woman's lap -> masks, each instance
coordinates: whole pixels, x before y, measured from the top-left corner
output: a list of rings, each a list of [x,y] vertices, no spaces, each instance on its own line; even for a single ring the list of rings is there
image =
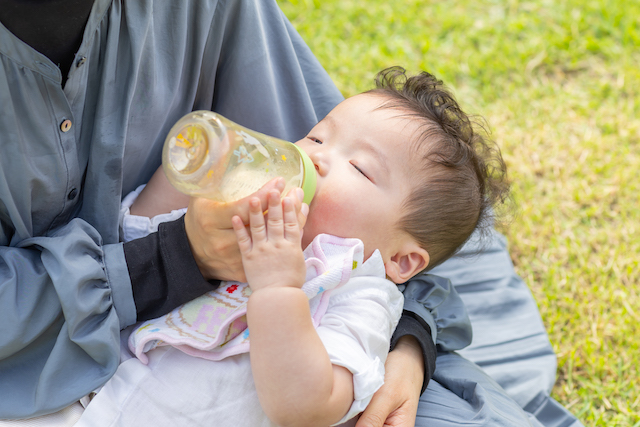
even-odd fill
[[[434,390],[441,386],[451,392],[452,381],[461,381],[460,374],[452,370],[464,367],[463,371],[474,376],[479,387],[491,393],[484,395],[485,408],[472,407],[470,414],[484,417],[483,411],[492,411],[496,404],[505,404],[504,399],[512,400],[520,407],[526,409],[528,418],[536,418],[545,426],[568,426],[577,427],[581,425],[572,415],[549,396],[556,374],[556,358],[532,294],[522,279],[516,274],[507,249],[506,239],[495,231],[481,254],[477,254],[479,246],[476,241],[469,242],[459,254],[429,272],[450,279],[466,305],[472,325],[474,337],[471,345],[458,353],[474,363],[470,364],[458,355],[445,358],[439,356],[436,362],[436,368]],[[421,399],[419,414],[427,413],[427,408],[433,410],[428,389]],[[456,402],[455,407],[459,415],[467,413],[463,408],[472,403]],[[482,376],[490,376],[495,382],[495,387]],[[486,425],[502,425],[497,422]]]
[[[499,385],[474,364],[455,353],[439,353],[437,360],[437,366],[434,375],[427,388],[421,397],[415,425],[419,427],[480,426],[493,426],[516,427],[525,426],[542,427],[540,423],[520,408],[518,404],[509,397]]]

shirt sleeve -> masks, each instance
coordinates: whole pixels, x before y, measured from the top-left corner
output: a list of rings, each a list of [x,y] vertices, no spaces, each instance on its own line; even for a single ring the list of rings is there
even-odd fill
[[[384,383],[384,366],[389,350],[389,342],[402,311],[402,295],[395,284],[385,279],[370,277],[356,277],[332,292],[327,309],[317,328],[318,333],[329,355],[332,364],[345,367],[353,374],[354,400],[348,412],[338,424],[344,422],[364,410],[375,393]]]
[[[180,305],[198,297],[218,286],[220,282],[214,280],[208,281],[203,278],[192,254],[184,225],[184,215],[177,219],[169,222],[159,224],[158,231],[141,238],[124,243],[124,251],[128,269],[131,278],[138,322],[162,316]]]
[[[412,279],[402,286],[404,297],[404,309],[403,314],[391,340],[391,349],[393,349],[401,337],[409,335],[415,337],[420,345],[423,356],[424,368],[424,376],[422,392],[424,392],[435,370],[436,348],[446,351],[450,351],[462,349],[471,343],[472,335],[471,324],[464,303],[451,283],[448,279],[430,274],[422,274]]]
[[[99,233],[83,220],[75,219],[44,237],[31,237],[11,246],[0,246],[0,366],[0,418],[18,418],[49,413],[67,406],[74,398],[78,399],[104,383],[115,372],[119,358],[119,330],[135,321],[135,312],[122,244],[103,245]]]
[[[146,185],[141,185],[125,197],[122,201],[119,220],[121,237],[124,242],[124,250],[128,270],[131,280],[138,322],[162,316],[182,304],[196,298],[218,286],[220,282],[216,280],[207,281],[203,278],[192,254],[184,223],[184,215],[186,208],[150,217],[131,215],[130,208]]]
[[[391,339],[390,349],[393,350],[401,337],[406,336],[413,336],[419,344],[423,358],[424,370],[424,376],[421,390],[421,394],[425,391],[427,386],[435,371],[436,353],[436,347],[432,339],[431,329],[425,321],[409,311],[403,311],[402,316],[395,331]]]
[[[121,329],[136,322],[165,314],[172,309],[210,290],[219,283],[205,281],[192,257],[182,216],[171,222],[160,224],[158,232],[130,242],[104,245],[98,232],[83,220],[75,219],[47,236],[25,239],[15,247],[0,246],[0,388],[0,419],[40,415],[56,411],[101,386],[114,374],[119,361],[119,334]]]

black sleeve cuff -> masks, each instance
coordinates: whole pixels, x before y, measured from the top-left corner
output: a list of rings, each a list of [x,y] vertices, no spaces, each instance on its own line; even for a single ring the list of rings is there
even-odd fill
[[[405,310],[403,313],[391,339],[390,350],[394,349],[399,339],[403,336],[409,335],[415,337],[421,348],[424,365],[424,377],[421,394],[424,392],[435,370],[436,354],[436,347],[432,339],[431,330],[428,324],[421,319],[410,312]]]
[[[162,316],[178,306],[195,298],[213,289],[219,285],[220,281],[213,281],[209,282],[204,279],[193,257],[187,237],[184,222],[184,216],[177,220],[160,224],[158,231],[140,239],[133,240],[124,244],[124,252],[132,285],[134,301],[136,306],[137,321],[142,321]]]

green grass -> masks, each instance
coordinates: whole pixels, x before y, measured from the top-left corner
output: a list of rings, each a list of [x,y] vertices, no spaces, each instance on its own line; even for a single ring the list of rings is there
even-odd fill
[[[516,269],[533,291],[559,359],[558,380],[552,394],[587,426],[640,426],[640,285],[640,40],[640,1],[467,0],[446,2],[406,0],[400,1],[376,0],[282,0],[278,2],[346,97],[370,88],[375,71],[399,64],[411,71],[428,70],[446,82],[467,112],[485,116],[508,164],[517,214],[503,232],[507,235]]]

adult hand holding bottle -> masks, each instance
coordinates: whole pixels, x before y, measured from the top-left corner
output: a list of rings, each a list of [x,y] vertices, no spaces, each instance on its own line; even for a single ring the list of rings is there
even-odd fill
[[[170,183],[161,167],[156,172],[130,208],[132,215],[152,217],[189,206],[184,219],[187,236],[194,259],[205,279],[246,281],[236,237],[232,227],[231,218],[237,214],[247,225],[249,221],[249,200],[254,197],[259,197],[263,211],[267,209],[267,199],[269,192],[274,189],[281,193],[285,187],[285,180],[279,177],[269,181],[255,193],[234,202],[219,202],[204,198],[188,196],[180,192]],[[302,203],[303,193],[297,187],[288,191],[293,197],[295,208],[301,228],[306,223],[307,205]]]
[[[249,224],[249,200],[255,197],[259,198],[264,212],[267,208],[268,204],[267,200],[269,192],[275,189],[281,193],[285,187],[285,181],[281,178],[274,178],[255,193],[237,201],[228,203],[222,203],[199,197],[190,197],[189,207],[185,216],[185,227],[193,255],[202,274],[207,279],[246,281],[240,253],[235,234],[232,227],[231,218],[237,214],[245,224]],[[294,195],[296,213],[301,227],[305,225],[308,206],[302,203],[302,190],[295,188],[290,190],[290,195]]]
[[[185,225],[192,252],[200,271],[206,279],[233,280],[246,281],[238,246],[230,219],[237,214],[247,225],[249,221],[249,199],[258,196],[263,212],[267,210],[267,195],[275,188],[281,195],[285,190],[296,200],[295,209],[303,228],[307,216],[300,214],[305,191],[308,204],[315,193],[316,172],[313,164],[306,154],[293,144],[246,128],[211,111],[196,111],[186,115],[173,126],[166,139],[163,151],[163,169],[167,179],[177,189],[192,196],[185,219]],[[254,192],[261,184],[267,182],[261,188]]]

